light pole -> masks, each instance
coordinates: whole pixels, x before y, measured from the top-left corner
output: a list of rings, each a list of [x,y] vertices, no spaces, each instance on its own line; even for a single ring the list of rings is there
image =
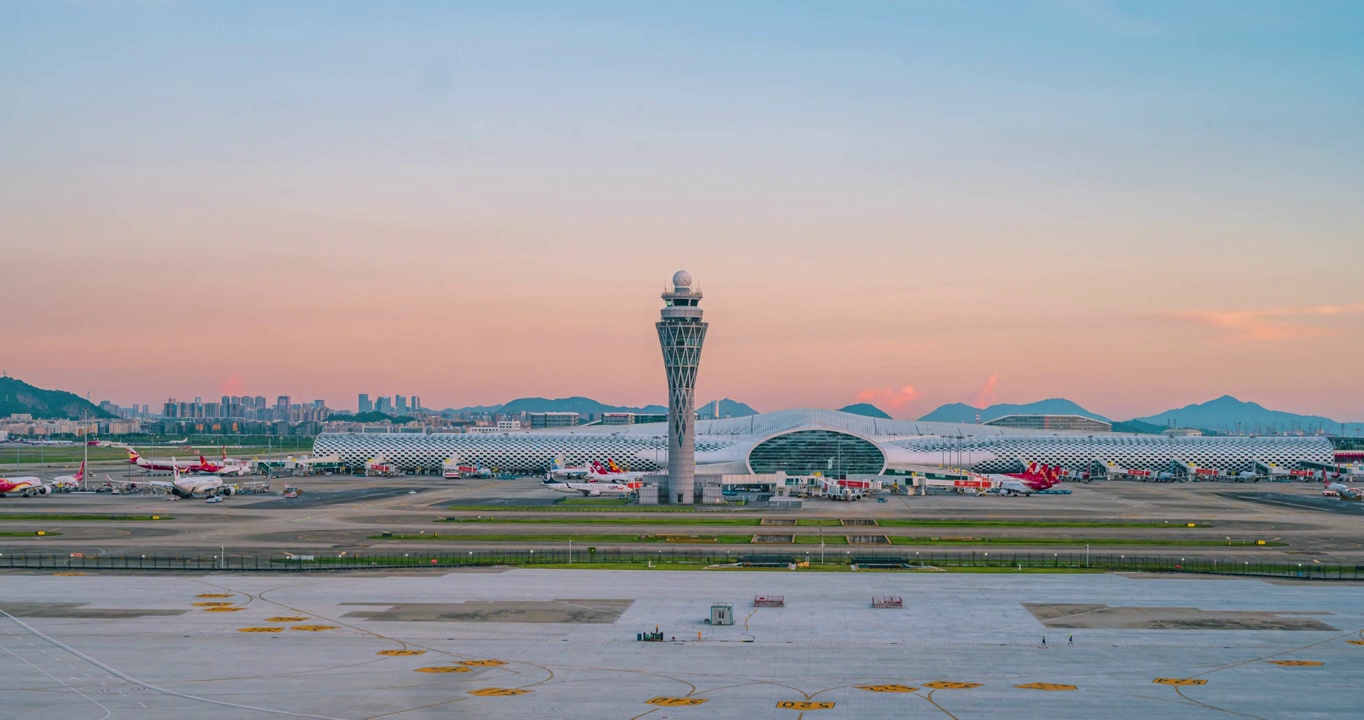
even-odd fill
[[[1088,568],[1089,566],[1089,548],[1090,548],[1089,544],[1085,544],[1085,567]]]

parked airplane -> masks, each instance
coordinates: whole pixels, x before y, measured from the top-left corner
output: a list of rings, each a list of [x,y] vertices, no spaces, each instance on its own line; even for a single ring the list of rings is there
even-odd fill
[[[566,466],[563,456],[559,455],[552,460],[550,467],[546,474],[546,480],[580,480],[588,478],[592,471],[587,466],[575,467]]]
[[[176,496],[184,498],[191,498],[197,495],[206,497],[235,495],[241,486],[224,484],[222,478],[216,475],[182,475],[177,467],[172,469],[174,481],[119,481],[106,476],[107,481],[111,484],[134,488],[140,484],[162,488]],[[247,487],[269,487],[266,483],[248,483]]]
[[[1337,482],[1332,482],[1328,479],[1323,481],[1323,488],[1322,495],[1329,497],[1337,497],[1341,499],[1357,501],[1364,499],[1364,490],[1341,483]]]
[[[84,479],[86,465],[83,461],[76,475],[58,476],[45,484],[40,477],[29,476],[6,478],[0,478],[0,498],[9,493],[18,493],[23,497],[46,495],[51,494],[54,490],[75,487]]]
[[[642,486],[642,482],[628,482],[624,483],[591,481],[587,482],[569,482],[551,479],[546,479],[543,484],[547,488],[558,492],[569,493],[577,492],[589,497],[608,495],[626,495],[634,492]]]
[[[590,466],[591,471],[588,475],[589,479],[611,481],[626,481],[637,480],[648,473],[642,472],[628,472],[615,463],[614,460],[608,458],[608,465],[604,466],[599,461],[593,461]]]
[[[985,476],[994,481],[1001,495],[1027,495],[1050,488],[1059,483],[1062,470],[1059,466],[1053,467],[1033,462],[1028,464],[1023,473],[992,474]]]
[[[159,460],[155,461],[141,457],[135,449],[129,448],[129,463],[150,471],[171,471],[175,470],[198,471],[203,463],[196,463],[192,461],[181,463],[174,459],[169,462]]]
[[[4,497],[11,493],[18,493],[23,497],[29,497],[39,495],[46,495],[52,493],[52,486],[43,484],[42,479],[34,476],[21,476],[23,477],[0,478],[0,497]]]

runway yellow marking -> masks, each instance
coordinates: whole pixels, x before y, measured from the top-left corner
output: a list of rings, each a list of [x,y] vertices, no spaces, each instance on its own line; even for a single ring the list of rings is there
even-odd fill
[[[506,665],[504,661],[488,659],[490,660],[471,660],[461,661],[459,664],[470,667],[490,667]]]
[[[457,673],[461,672],[465,673],[472,672],[469,668],[462,666],[434,666],[432,667],[425,667],[416,669],[416,672],[431,673]]]
[[[1023,689],[1030,689],[1048,691],[1070,691],[1077,690],[1077,686],[1066,684],[1057,684],[1036,682],[1038,683],[1032,683],[1016,685],[1015,687]]]
[[[251,633],[273,633],[282,632],[285,628],[275,627],[247,627],[243,628],[238,628],[237,631]]]
[[[944,681],[934,681],[923,684],[927,687],[935,689],[960,690],[965,690],[980,687],[979,683]]]
[[[1353,645],[1364,646],[1364,640],[1347,640],[1346,643]]]
[[[301,622],[311,618],[299,616],[297,617],[289,616],[281,616],[277,617],[266,618],[266,622]]]
[[[424,654],[426,650],[383,650],[376,653],[376,654],[384,656],[412,656]]]
[[[233,593],[203,593],[196,596],[196,597],[201,598],[227,598],[235,596]]]
[[[1155,684],[1159,684],[1177,686],[1198,686],[1205,685],[1209,682],[1205,679],[1189,678],[1155,678],[1152,682]]]
[[[245,608],[237,607],[210,607],[204,609],[204,612],[234,612],[243,610]]]
[[[338,628],[336,626],[322,625],[294,625],[289,628],[290,630],[316,632],[333,630]]]
[[[234,602],[214,601],[212,602],[198,602],[192,603],[193,606],[200,607],[222,607],[234,605]]]
[[[1285,667],[1312,667],[1324,665],[1324,662],[1319,661],[1297,660],[1268,660],[1269,663]]]
[[[835,707],[835,703],[831,701],[781,701],[776,703],[776,708],[781,709],[804,711],[809,711],[833,709]]]
[[[704,704],[708,700],[704,698],[680,697],[655,697],[645,702],[648,704],[666,707],[693,706]]]
[[[533,691],[528,690],[511,688],[499,688],[491,687],[468,691],[468,694],[477,696],[490,697],[503,697],[527,694]]]
[[[915,692],[919,688],[896,684],[882,684],[880,685],[863,685],[855,686],[859,689],[872,692],[905,693]]]

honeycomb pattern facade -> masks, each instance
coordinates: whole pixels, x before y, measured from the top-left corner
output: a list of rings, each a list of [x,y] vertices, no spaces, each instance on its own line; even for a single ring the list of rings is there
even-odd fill
[[[546,471],[555,457],[561,455],[569,466],[580,466],[590,461],[605,461],[608,457],[632,471],[656,471],[667,466],[667,437],[631,434],[557,434],[535,433],[461,434],[340,433],[324,433],[316,437],[313,452],[315,457],[338,456],[345,465],[362,468],[366,462],[380,456],[400,470],[438,471],[443,461],[456,456],[463,462],[502,471],[525,473],[540,473]],[[696,444],[704,452],[718,452],[733,444],[733,440],[707,439]]]
[[[1033,436],[937,437],[892,440],[889,445],[921,454],[939,454],[941,464],[967,467],[977,472],[1017,472],[1028,462],[1058,464],[1068,469],[1086,470],[1096,461],[1130,469],[1161,471],[1169,469],[1173,462],[1233,472],[1254,471],[1256,462],[1295,468],[1302,462],[1331,463],[1333,450],[1330,440],[1319,437],[1168,437],[1143,435],[1037,435]]]
[[[1254,471],[1256,462],[1293,469],[1305,462],[1331,464],[1334,451],[1329,439],[1317,437],[1173,437],[1125,434],[1044,432],[981,425],[884,420],[825,410],[787,410],[747,417],[695,422],[695,465],[704,472],[743,473],[776,463],[796,470],[810,462],[787,463],[797,451],[820,455],[827,473],[829,452],[821,446],[812,450],[794,440],[850,435],[866,441],[882,454],[886,468],[897,470],[942,466],[966,468],[979,472],[1017,472],[1028,462],[1040,462],[1085,471],[1095,462],[1110,463],[1123,468],[1165,471],[1175,462],[1230,472]],[[665,423],[618,426],[587,426],[574,429],[482,434],[323,433],[314,442],[315,457],[337,456],[353,468],[379,456],[403,471],[437,471],[444,460],[457,456],[463,462],[515,473],[543,473],[557,454],[572,466],[611,458],[631,470],[651,472],[666,469],[669,461],[669,425]],[[768,442],[785,435],[795,436],[776,443]],[[877,464],[873,453],[869,453],[867,465]],[[837,466],[839,444],[832,456]]]

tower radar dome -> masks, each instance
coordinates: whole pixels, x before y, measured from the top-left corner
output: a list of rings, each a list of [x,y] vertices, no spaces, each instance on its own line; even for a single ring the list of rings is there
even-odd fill
[[[690,288],[693,283],[693,279],[690,273],[684,270],[679,270],[673,275],[672,280],[673,285],[677,288]]]

